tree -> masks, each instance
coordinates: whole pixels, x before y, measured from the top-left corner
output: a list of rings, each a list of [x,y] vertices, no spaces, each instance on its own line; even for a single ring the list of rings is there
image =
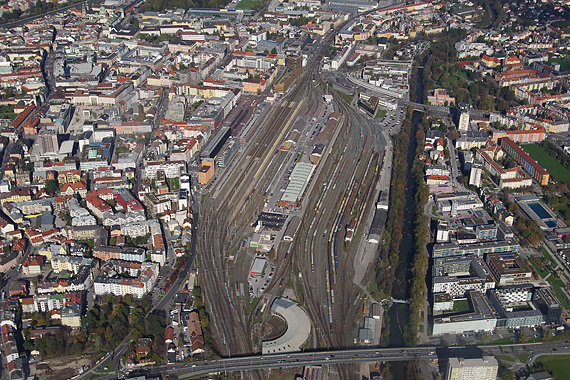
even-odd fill
[[[485,110],[493,110],[494,104],[493,98],[490,96],[488,95],[484,97],[481,103],[481,108]]]
[[[537,245],[540,241],[540,238],[538,234],[534,232],[532,232],[528,237],[529,242],[533,245]]]
[[[13,97],[15,96],[14,89],[11,87],[9,87],[4,90],[3,98],[6,99],[8,99]]]
[[[47,193],[54,196],[58,188],[58,182],[55,180],[46,180],[45,185],[45,189]]]

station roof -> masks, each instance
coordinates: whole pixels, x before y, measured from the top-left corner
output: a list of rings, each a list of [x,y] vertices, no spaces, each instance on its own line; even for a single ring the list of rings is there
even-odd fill
[[[298,201],[302,195],[315,168],[313,164],[309,163],[305,163],[299,162],[295,166],[290,176],[290,181],[285,191],[282,196],[281,201],[285,201],[294,203]]]

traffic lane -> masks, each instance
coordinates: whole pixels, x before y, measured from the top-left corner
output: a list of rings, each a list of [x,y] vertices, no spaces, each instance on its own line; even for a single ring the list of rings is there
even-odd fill
[[[211,362],[198,362],[184,365],[164,366],[159,369],[182,370],[189,368],[187,367],[195,368],[199,367],[213,369],[242,365],[250,366],[256,363],[267,365],[277,365],[291,363],[313,363],[317,362],[326,363],[331,363],[344,362],[348,360],[357,360],[366,361],[389,358],[415,357],[420,356],[431,357],[435,357],[435,348],[431,348],[411,349],[407,350],[393,349],[378,351],[371,351],[373,350],[359,352],[349,351],[320,352],[310,353],[304,352],[284,354],[249,357],[241,357],[222,359]]]
[[[473,353],[480,352],[487,354],[499,354],[503,348],[511,348],[518,352],[533,352],[534,356],[555,353],[567,353],[568,341],[562,342],[517,344],[505,346],[501,345],[493,346],[470,346],[448,347],[434,346],[410,348],[391,349],[376,348],[356,350],[288,353],[251,357],[221,359],[214,362],[197,362],[191,364],[155,367],[144,371],[160,373],[179,373],[186,377],[213,372],[271,368],[285,367],[290,366],[294,367],[312,364],[339,364],[353,361],[358,362],[391,361],[422,359],[442,359],[450,357],[455,357],[462,352],[468,351]]]
[[[387,361],[397,361],[421,359],[431,359],[431,356],[414,354],[406,354],[402,355],[381,356],[373,357],[357,357],[333,358],[325,360],[321,359],[291,359],[280,362],[263,362],[259,361],[255,363],[240,363],[236,365],[231,365],[227,364],[222,366],[217,365],[211,366],[204,366],[200,367],[197,365],[185,367],[181,369],[166,371],[169,373],[177,373],[179,378],[183,378],[215,372],[234,371],[238,371],[287,367],[300,367],[308,365],[343,364],[349,362],[364,362]]]

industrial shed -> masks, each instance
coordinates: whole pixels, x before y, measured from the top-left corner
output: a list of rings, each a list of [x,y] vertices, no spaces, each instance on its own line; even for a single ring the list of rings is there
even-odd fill
[[[314,171],[315,167],[313,164],[300,162],[296,164],[290,176],[290,181],[279,202],[279,206],[284,207],[296,207],[304,192]]]

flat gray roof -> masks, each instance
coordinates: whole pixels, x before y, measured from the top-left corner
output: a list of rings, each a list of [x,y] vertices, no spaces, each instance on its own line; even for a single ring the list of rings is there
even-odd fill
[[[281,198],[281,201],[287,201],[292,203],[297,202],[302,195],[315,168],[314,164],[308,163],[304,163],[299,162],[295,166],[290,176],[290,181],[286,189]]]
[[[287,321],[287,331],[281,336],[273,341],[262,342],[262,354],[268,354],[288,352],[298,351],[308,338],[311,330],[311,323],[305,311],[294,302],[281,298],[276,298],[271,307],[273,312],[282,316]]]

